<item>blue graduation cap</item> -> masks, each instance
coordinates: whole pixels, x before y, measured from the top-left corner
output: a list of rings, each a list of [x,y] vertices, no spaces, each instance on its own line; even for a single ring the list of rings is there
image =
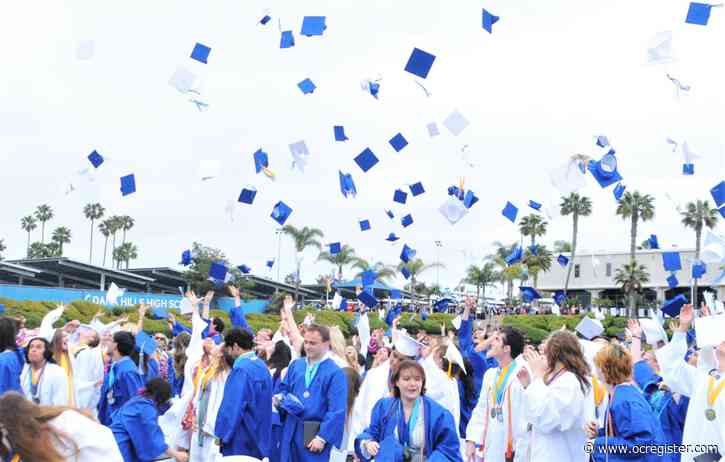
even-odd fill
[[[652,249],[660,249],[659,245],[658,240],[656,235],[652,234],[647,240],[649,248]]]
[[[683,175],[694,175],[694,164],[690,163],[687,163],[683,164],[683,169],[682,171]]]
[[[368,90],[373,97],[377,99],[378,99],[379,90],[380,88],[380,84],[376,82],[369,81],[368,84]]]
[[[602,148],[606,147],[610,145],[609,141],[607,137],[603,135],[600,135],[596,137],[596,145]]]
[[[417,48],[414,48],[404,70],[424,79],[426,78],[436,58],[437,57],[433,55]]]
[[[698,279],[702,277],[706,272],[707,268],[705,263],[701,261],[697,261],[692,267],[692,278],[694,279]]]
[[[359,221],[360,230],[363,231],[363,232],[371,229],[371,227],[370,223],[368,219],[364,219]]]
[[[703,3],[691,2],[689,6],[687,15],[686,19],[686,23],[705,26],[708,24],[709,19],[712,5]]]
[[[661,309],[664,313],[673,318],[678,316],[682,307],[687,304],[687,300],[684,294],[680,294],[673,298],[674,299],[667,300]]]
[[[238,199],[238,202],[249,204],[253,203],[256,196],[257,192],[256,188],[251,187],[249,188],[243,188]]]
[[[300,34],[304,36],[315,36],[319,35],[321,36],[326,28],[325,22],[326,16],[304,16],[303,21],[302,28]]]
[[[627,187],[620,182],[615,187],[613,191],[613,193],[615,200],[620,201]]]
[[[417,182],[409,186],[411,192],[414,197],[423,194],[425,191],[423,186],[421,182]]]
[[[98,168],[104,161],[104,158],[95,150],[87,156],[87,157],[90,162],[93,166],[94,168]]]
[[[390,292],[390,298],[394,300],[400,300],[402,297],[401,291],[397,289],[392,289]]]
[[[364,173],[368,171],[380,161],[378,159],[375,155],[369,148],[365,148],[354,160]]]
[[[271,269],[274,265],[275,260],[273,259],[271,260],[267,260],[266,262],[266,266]]]
[[[281,225],[283,225],[292,213],[292,209],[283,202],[279,201],[274,207],[272,212],[271,217]]]
[[[295,45],[294,37],[292,31],[284,31],[281,33],[280,48],[284,49],[292,47]]]
[[[407,141],[401,133],[399,133],[389,140],[389,144],[394,148],[396,152],[400,152],[403,148],[407,146],[408,142]]]
[[[510,220],[513,223],[515,223],[518,211],[518,208],[511,203],[512,202],[507,202],[506,206],[505,207],[502,211],[503,216]]]
[[[387,241],[392,242],[399,240],[399,237],[396,236],[395,233],[391,232],[386,239]]]
[[[407,193],[399,189],[395,189],[394,196],[393,200],[398,203],[405,204],[407,200]]]
[[[479,198],[475,196],[475,195],[472,190],[468,190],[465,194],[463,201],[464,206],[468,209],[470,209],[475,203],[479,201]]]
[[[519,288],[522,296],[522,299],[526,302],[531,302],[532,300],[541,298],[541,295],[532,287],[527,287],[523,286]]]
[[[347,311],[348,305],[348,301],[346,298],[342,298],[338,307],[336,308],[340,311]],[[359,313],[355,313],[358,314],[359,316]]]
[[[328,244],[329,249],[329,253],[333,255],[340,253],[341,249],[341,245],[338,241],[334,243]]]
[[[377,278],[377,274],[375,271],[371,270],[365,270],[361,275],[361,279],[363,287],[367,287],[373,285],[375,282]]]
[[[313,93],[316,88],[315,84],[308,78],[307,78],[302,81],[297,84],[297,85],[303,93],[304,94],[308,94]]]
[[[662,255],[663,260],[663,264],[665,271],[670,272],[675,272],[681,270],[681,261],[679,252],[663,252]]]
[[[386,210],[386,213],[390,219],[394,219],[395,217],[392,211],[388,210]]]
[[[168,317],[168,313],[165,308],[159,307],[154,307],[156,308],[152,308],[151,313],[153,319],[167,319]]]
[[[357,192],[355,184],[351,174],[346,174],[339,171],[339,175],[340,187],[342,193],[344,197],[351,197],[349,196],[355,197]]]
[[[345,134],[344,131],[344,126],[334,126],[334,133],[335,141],[345,141],[349,139]]]
[[[401,253],[400,258],[403,262],[408,263],[411,259],[416,257],[417,251],[410,247],[406,245],[405,243]]]
[[[528,249],[533,256],[537,256],[539,247],[538,245],[532,245],[528,247]]]
[[[462,190],[457,186],[454,185],[447,188],[448,195],[453,196],[457,198],[462,201],[463,199],[464,201],[464,194]]]
[[[120,178],[122,197],[136,192],[135,178],[134,174],[130,174]]]
[[[268,154],[260,149],[254,152],[253,156],[255,167],[255,171],[257,174],[261,172],[263,168],[269,167]]]
[[[588,164],[588,168],[599,184],[603,189],[623,179],[617,170],[617,161],[614,154],[614,150],[610,150],[610,152],[604,155],[599,161],[591,160]]]
[[[374,296],[369,293],[365,291],[361,291],[357,296],[358,300],[362,302],[366,306],[370,309],[374,308],[379,304],[378,300]]]
[[[565,267],[567,266],[569,262],[569,258],[565,256],[560,254],[557,258],[557,262],[563,267]]]
[[[267,15],[265,15],[260,21],[259,23],[263,25],[265,25],[271,20],[271,16]]]
[[[153,338],[143,331],[139,331],[135,337],[135,349],[139,352],[143,352],[147,356],[152,356],[158,347],[157,342]]]
[[[400,272],[401,270],[401,274],[405,277],[406,280],[410,278],[411,274],[408,269],[407,266],[402,266]]]
[[[427,309],[423,308],[420,311],[420,316],[422,321],[426,321],[428,318],[428,313]]]
[[[448,309],[448,305],[450,304],[452,300],[448,298],[443,298],[435,302],[434,307],[434,312],[446,312]]]
[[[400,304],[399,304],[394,307],[390,308],[387,312],[385,317],[384,322],[390,326],[392,326],[393,322],[395,319],[397,317],[401,314],[402,310]]]
[[[184,266],[189,266],[192,262],[192,254],[191,250],[186,250],[182,252],[182,255],[180,264]]]
[[[414,221],[411,214],[408,214],[401,218],[401,224],[403,227],[407,227],[411,225]]]
[[[674,274],[671,274],[670,276],[666,278],[667,283],[670,288],[674,288],[678,286],[679,284],[679,282]]]
[[[542,206],[543,205],[532,200],[529,200],[529,204],[528,202],[529,207],[533,209],[539,211],[541,208]]]
[[[725,204],[725,181],[722,181],[718,184],[709,190],[711,194],[715,203],[715,206],[719,208],[721,205]]]
[[[202,63],[207,64],[207,61],[211,48],[208,47],[200,43],[196,43],[193,49],[191,54],[191,58]]]
[[[516,263],[521,260],[523,256],[523,252],[521,246],[517,245],[509,256],[507,256],[505,260],[508,265],[511,265]]]
[[[213,279],[221,281],[224,281],[226,278],[228,270],[223,262],[212,262],[209,271],[208,276]]]
[[[553,298],[554,298],[555,303],[560,307],[563,303],[567,298],[567,297],[564,292],[565,291],[559,290],[557,291],[556,291]]]
[[[249,274],[251,272],[251,268],[244,264],[241,265],[237,267],[241,273],[245,274]]]
[[[492,34],[492,27],[495,23],[499,21],[499,17],[492,14],[485,9],[482,9],[482,25],[483,29]]]

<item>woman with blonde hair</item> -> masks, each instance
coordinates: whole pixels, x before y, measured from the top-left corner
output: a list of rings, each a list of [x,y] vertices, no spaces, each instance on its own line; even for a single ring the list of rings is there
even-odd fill
[[[333,361],[341,368],[352,367],[354,368],[354,365],[349,363],[346,353],[346,343],[344,335],[338,326],[329,326],[330,338],[330,349]]]

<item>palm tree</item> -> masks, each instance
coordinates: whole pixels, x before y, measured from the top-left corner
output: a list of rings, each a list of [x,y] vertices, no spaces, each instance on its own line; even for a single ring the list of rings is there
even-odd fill
[[[557,253],[570,253],[572,250],[571,242],[570,244],[568,241],[558,240],[554,241],[554,252]]]
[[[92,263],[93,244],[94,224],[95,220],[101,219],[104,216],[105,210],[99,203],[89,203],[84,207],[83,212],[86,218],[90,220],[91,224],[90,228],[89,257],[89,263],[93,264]]]
[[[617,268],[615,272],[615,283],[620,286],[630,301],[631,317],[635,313],[634,298],[635,294],[641,291],[643,285],[649,281],[649,275],[645,266],[638,264],[633,260],[628,263],[623,265],[621,268]]]
[[[323,260],[331,263],[337,267],[338,271],[338,277],[341,281],[343,278],[343,267],[355,263],[357,260],[354,249],[347,245],[343,245],[338,253],[334,254],[334,255],[327,251],[321,252],[318,257],[318,262]]]
[[[37,228],[37,221],[32,214],[21,218],[21,228],[28,233],[28,238],[27,243],[26,254],[29,259],[30,249],[31,231]]]
[[[681,212],[682,219],[681,222],[684,226],[695,230],[696,238],[696,245],[695,260],[699,262],[701,247],[701,238],[703,227],[713,229],[719,220],[719,212],[717,208],[711,208],[708,200],[686,203],[685,210]],[[692,289],[692,302],[693,306],[698,306],[698,280],[694,278]]]
[[[572,192],[569,196],[563,197],[560,205],[561,209],[560,212],[562,216],[572,215],[573,225],[571,259],[567,272],[564,290],[564,294],[566,295],[574,262],[576,251],[579,217],[589,216],[592,211],[592,205],[591,201],[588,197],[579,195],[578,193]]]
[[[462,282],[468,284],[476,286],[477,292],[477,300],[480,299],[481,290],[483,295],[483,299],[485,300],[485,295],[486,287],[498,281],[500,277],[499,273],[496,271],[494,263],[490,262],[486,262],[481,266],[471,265],[467,270],[467,274]]]
[[[360,271],[355,275],[355,278],[361,278],[363,273],[370,270],[376,273],[376,281],[387,282],[396,275],[396,267],[387,265],[381,262],[377,262],[373,264],[362,258],[358,257],[352,265],[352,267]]]
[[[134,219],[129,216],[126,215],[119,217],[119,226],[123,233],[122,240],[122,244],[126,244],[126,232],[134,227],[135,223]]]
[[[52,208],[48,205],[44,204],[37,207],[36,211],[34,213],[35,217],[41,224],[41,243],[44,243],[44,233],[45,223],[53,218],[54,214]]]
[[[531,245],[534,246],[537,236],[542,236],[546,233],[548,224],[540,215],[530,214],[530,215],[523,217],[520,222],[519,227],[520,231],[523,236],[531,236]]]
[[[536,288],[538,283],[538,276],[540,272],[548,272],[551,268],[553,257],[552,253],[544,246],[538,246],[535,255],[529,248],[525,253],[523,260],[523,263],[528,270],[529,274],[533,275],[533,287]]]
[[[114,250],[114,258],[117,262],[117,268],[120,269],[121,267],[121,262],[125,262],[125,269],[128,269],[130,260],[138,258],[138,250],[136,245],[130,242],[127,242],[122,244]]]
[[[321,250],[321,244],[318,238],[321,239],[325,236],[322,231],[316,228],[310,228],[306,226],[300,229],[291,225],[287,225],[282,228],[282,232],[292,238],[297,256],[297,275],[295,283],[295,302],[299,300],[300,273],[301,259],[301,255],[307,247],[314,247]]]
[[[112,262],[111,267],[115,267],[116,258],[115,260],[116,240],[116,236],[117,232],[121,230],[123,225],[122,217],[113,215],[107,220],[109,228],[110,233],[112,238]]]
[[[631,218],[630,243],[630,263],[636,262],[636,249],[637,229],[638,221],[647,221],[653,219],[655,210],[654,203],[654,198],[648,194],[641,195],[637,190],[633,192],[625,192],[618,205],[616,213],[624,219]],[[630,317],[635,317],[634,298],[633,290],[628,298],[628,302],[630,310]]]
[[[6,246],[4,243],[4,239],[0,239],[0,260],[4,259],[3,258],[2,253],[3,252],[6,250]]]
[[[71,232],[68,228],[64,227],[58,227],[53,231],[52,236],[52,242],[58,245],[58,251],[60,257],[63,253],[63,244],[71,242]]]
[[[445,268],[445,264],[439,263],[425,264],[421,258],[411,259],[408,263],[401,262],[398,266],[399,272],[403,267],[407,267],[407,269],[410,274],[411,284],[410,282],[412,300],[415,300],[416,296],[416,283],[418,276],[431,269],[438,268]]]
[[[104,244],[103,263],[102,265],[105,267],[107,248],[108,241],[111,234],[111,226],[108,219],[98,224],[99,231],[105,238]]]

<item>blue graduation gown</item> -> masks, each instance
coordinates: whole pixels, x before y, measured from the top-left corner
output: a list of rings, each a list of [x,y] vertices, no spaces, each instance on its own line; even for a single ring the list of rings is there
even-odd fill
[[[233,326],[244,329],[250,332],[253,332],[251,328],[246,319],[244,311],[242,307],[232,307],[229,312],[230,320]]]
[[[260,459],[270,456],[272,424],[272,383],[269,371],[264,362],[256,357],[237,360],[226,382],[224,393],[215,424],[215,435],[220,439],[220,451],[223,456],[248,456]]]
[[[605,429],[600,429],[599,434],[594,441],[594,449],[592,457],[595,462],[637,461],[652,462],[662,460],[656,453],[643,455],[640,451],[634,453],[633,446],[662,445],[664,439],[659,422],[643,394],[636,386],[628,385],[620,385],[616,389],[609,408],[614,429],[614,436],[607,437],[607,443],[612,453],[608,454],[604,449],[605,443]],[[617,451],[623,451],[627,448],[628,454],[615,454],[611,448],[618,445]]]
[[[473,411],[476,405],[478,398],[476,394],[476,399],[468,400],[465,395],[465,388],[464,384],[460,379],[456,379],[458,388],[460,404],[460,418],[459,431],[461,438],[466,439],[466,429],[470,420]]]
[[[146,369],[146,374],[142,374],[142,377],[144,384],[150,380],[159,376],[160,374],[160,369],[159,364],[157,360],[152,358],[145,358],[147,371]]]
[[[456,432],[454,419],[451,413],[433,400],[423,395],[425,434],[425,459],[429,462],[438,462],[442,461],[461,462],[460,441]],[[373,440],[380,443],[387,438],[392,438],[396,440],[395,431],[400,419],[398,414],[400,407],[398,398],[384,398],[379,400],[373,408],[369,427],[355,438],[355,454],[362,460],[366,462],[370,460],[364,457],[361,450],[361,441],[366,440]],[[378,457],[388,459],[389,454],[379,453]]]
[[[287,414],[283,420],[280,462],[328,462],[331,448],[341,446],[345,423],[347,403],[347,380],[343,371],[329,358],[322,361],[319,365],[316,373],[310,384],[309,396],[305,398],[305,372],[308,364],[305,358],[299,358],[290,364],[286,375],[281,385],[281,392],[294,394],[304,404],[304,412],[299,418]],[[326,443],[322,452],[316,453],[309,451],[304,444],[304,421],[316,421],[321,423],[318,434]]]
[[[101,391],[101,397],[97,407],[98,413],[98,419],[101,424],[108,426],[111,424],[113,414],[117,411],[129,400],[137,395],[139,389],[143,388],[144,384],[142,376],[138,373],[138,369],[135,363],[129,357],[125,357],[110,366],[114,369],[115,377],[115,381],[111,386],[110,381],[110,372],[105,375]],[[110,391],[112,399],[109,402],[108,395]]]
[[[486,371],[490,368],[495,368],[499,366],[495,359],[486,357],[486,352],[476,352],[472,337],[473,320],[469,319],[467,320],[462,320],[460,328],[458,331],[459,343],[462,355],[466,359],[471,363],[473,370],[475,392],[475,396],[479,397],[483,381],[483,377]],[[463,401],[461,401],[461,410],[464,409]],[[475,407],[477,400],[472,404]],[[463,394],[459,393],[462,400]]]
[[[0,353],[0,395],[8,391],[16,391],[22,394],[22,389],[20,383],[20,376],[25,362],[24,359],[24,355],[21,349],[13,351],[7,351]]]
[[[127,402],[113,417],[113,421],[110,427],[125,462],[143,462],[157,460],[169,448],[165,442],[163,433],[158,423],[159,414],[152,400],[143,396],[136,396]]]
[[[274,409],[272,415],[272,432],[271,437],[270,462],[280,462],[280,442],[282,431],[282,422],[279,413]],[[272,392],[273,396],[280,393],[282,379],[279,377],[272,379]]]

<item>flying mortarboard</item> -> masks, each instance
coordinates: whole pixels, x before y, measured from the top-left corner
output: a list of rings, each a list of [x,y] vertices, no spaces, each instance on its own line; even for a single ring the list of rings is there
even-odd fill
[[[365,270],[361,275],[361,280],[363,287],[367,287],[373,285],[375,282],[378,276],[376,272],[372,270]]]
[[[566,299],[567,298],[564,292],[560,290],[556,291],[553,298],[557,305],[561,306]]]
[[[259,22],[260,24],[265,25],[271,20],[271,16],[267,15],[265,15]]]
[[[418,358],[417,357],[423,345],[415,340],[409,336],[401,332],[397,337],[394,346],[395,346],[395,350],[403,355],[414,358]]]
[[[436,123],[432,122],[428,124],[427,123],[426,127],[431,138],[439,135],[440,133]]]
[[[118,298],[122,296],[125,292],[125,289],[119,288],[113,281],[106,292],[106,297],[105,297],[107,304],[114,305],[118,304]]]
[[[401,204],[405,204],[407,200],[407,193],[399,189],[395,189],[394,196],[393,200]]]
[[[366,306],[370,309],[375,308],[379,303],[377,299],[372,295],[366,291],[361,291],[357,296],[358,300],[362,302]]]
[[[387,215],[391,220],[395,218],[395,217],[392,211],[388,210],[386,210],[386,213]]]
[[[402,266],[400,270],[402,275],[404,276],[406,280],[410,278],[411,274],[408,269],[407,266]]]
[[[590,340],[601,335],[605,331],[600,321],[591,318],[587,316],[584,316],[576,327],[575,330],[581,334],[585,338]]]
[[[613,150],[610,150],[610,152],[606,154],[598,161],[593,160],[589,161],[588,168],[599,184],[603,189],[623,179],[617,170],[617,161]]]
[[[95,149],[93,152],[89,154],[87,158],[90,161],[94,168],[98,168],[104,161],[104,159]]]
[[[190,265],[193,261],[192,253],[191,250],[186,250],[182,252],[182,255],[180,264],[184,266],[186,266]]]
[[[300,34],[304,36],[310,36],[323,35],[323,33],[326,28],[325,19],[327,18],[324,16],[304,16],[303,21],[302,28]]]
[[[369,148],[365,148],[354,160],[364,173],[368,171],[380,161],[375,155]]]
[[[681,261],[679,252],[663,252],[662,255],[663,260],[663,264],[665,271],[670,272],[675,272],[681,270]]]
[[[687,164],[683,164],[683,169],[682,171],[683,175],[694,175],[694,164],[690,163],[685,163]]]
[[[467,214],[467,209],[461,201],[454,197],[449,197],[441,206],[439,210],[444,217],[446,218],[451,225],[455,224],[463,218]]]
[[[464,205],[466,209],[470,209],[475,203],[479,201],[479,200],[471,190],[467,190],[463,201],[463,205]]]
[[[433,55],[417,48],[414,48],[404,70],[424,79],[426,78],[436,58],[437,57]]]
[[[421,182],[417,182],[409,186],[411,192],[414,197],[424,193],[426,191],[425,190]]]
[[[610,144],[608,138],[604,135],[600,135],[596,137],[596,143],[598,147],[604,148],[611,145]]]
[[[433,308],[434,312],[440,313],[441,312],[446,312],[451,301],[451,299],[447,298],[441,298],[435,302]]]
[[[613,193],[615,200],[620,201],[627,187],[620,182],[615,187],[613,191]]]
[[[513,223],[515,223],[518,211],[518,208],[511,203],[512,202],[507,202],[507,203],[503,210],[502,211],[503,216],[510,220]]]
[[[169,82],[170,85],[182,93],[186,93],[193,89],[194,84],[197,78],[195,74],[183,67],[178,67],[170,79]]]
[[[710,17],[711,9],[714,5],[707,4],[695,2],[691,2],[688,9],[687,17],[685,22],[691,24],[706,26],[708,23]]]
[[[408,214],[401,218],[401,224],[403,227],[407,227],[413,223],[414,221],[411,214]]]
[[[710,347],[716,347],[725,340],[725,314],[719,314],[719,315],[697,318],[695,321],[695,329],[697,345],[701,348]]]
[[[294,46],[295,46],[294,36],[292,32],[293,31],[283,31],[281,34],[280,44],[280,48],[283,49],[290,48]]]
[[[228,270],[223,262],[212,262],[209,271],[208,276],[213,279],[221,281],[224,281],[226,278]]]
[[[396,289],[392,289],[390,292],[390,298],[394,300],[400,300],[402,297],[401,291]]]
[[[400,152],[402,149],[406,147],[408,143],[407,141],[401,133],[397,133],[393,138],[389,140],[389,144],[394,148],[396,152]]]
[[[291,144],[290,143],[289,147],[291,154],[293,158],[293,166],[302,172],[304,172],[304,167],[305,167],[310,156],[310,153],[305,141],[302,140]]]
[[[251,268],[244,264],[241,265],[236,268],[239,269],[240,272],[244,274],[248,274],[251,272]]]
[[[191,54],[191,58],[202,63],[207,64],[207,60],[211,50],[212,49],[200,43],[196,43],[193,49]]]
[[[252,187],[247,188],[243,188],[238,199],[238,202],[249,204],[253,203],[256,196],[257,192],[256,188]]]
[[[297,84],[300,89],[303,93],[304,94],[308,94],[313,93],[316,88],[315,84],[308,78],[307,78]]]
[[[532,301],[532,300],[541,298],[541,296],[534,288],[530,287],[520,287],[520,291],[522,296],[522,299],[527,303]]]
[[[672,54],[672,31],[664,31],[656,34],[651,40],[647,50],[647,58],[649,64],[666,64],[674,61]]]
[[[670,288],[674,288],[678,286],[679,284],[679,282],[674,274],[671,274],[670,276],[666,278],[667,283]]]
[[[522,259],[523,255],[523,251],[521,247],[517,245],[509,256],[506,257],[505,262],[509,265],[511,265],[516,263]]]
[[[680,294],[673,298],[674,299],[667,300],[661,308],[662,312],[673,318],[678,316],[682,307],[688,302],[684,294]]]
[[[135,349],[139,352],[143,352],[147,356],[152,356],[158,347],[158,345],[156,341],[144,331],[139,331],[135,337]]]
[[[400,238],[395,235],[396,234],[392,232],[388,234],[390,235],[385,239],[390,242],[394,242],[400,239]]]
[[[566,267],[567,266],[569,262],[569,258],[563,255],[559,255],[557,259],[557,261],[562,267]]]
[[[712,196],[716,207],[721,207],[725,202],[725,181],[721,181],[721,182],[709,190]]]
[[[705,263],[698,261],[692,266],[692,278],[694,279],[698,279],[702,277],[706,272],[707,268]]]
[[[269,166],[268,154],[260,149],[254,152],[253,156],[255,167],[256,173],[260,173],[264,168],[268,168]]]
[[[658,321],[650,318],[643,318],[639,319],[639,323],[644,334],[647,343],[655,347],[660,341],[667,343],[668,339],[667,335],[663,328]]]
[[[488,33],[492,33],[492,27],[495,23],[499,21],[499,17],[492,14],[485,9],[482,9],[482,25],[483,29],[487,31]]]
[[[123,196],[125,196],[136,192],[135,178],[134,174],[130,174],[120,178],[121,186],[121,191]]]
[[[354,181],[351,174],[346,174],[339,171],[339,179],[341,192],[345,198],[350,197],[350,196],[355,197],[357,192]]]
[[[266,263],[266,266],[271,269],[274,265],[275,260],[273,258],[272,260],[268,260]]]
[[[443,122],[443,124],[454,136],[458,136],[469,124],[468,120],[458,111],[454,110]]]
[[[417,251],[412,248],[404,244],[404,246],[401,253],[400,258],[403,262],[407,263],[411,260],[409,259],[415,258]]]
[[[366,231],[371,229],[371,226],[369,220],[365,219],[359,221],[360,230],[362,231]]]
[[[338,241],[334,243],[328,244],[329,250],[330,255],[335,255],[341,252],[341,245]]]
[[[334,126],[334,133],[335,141],[345,141],[349,139],[345,134],[344,131],[344,126]]]
[[[529,204],[528,202],[529,207],[533,209],[539,211],[541,208],[542,206],[543,205],[532,200],[529,200]]]
[[[293,210],[283,202],[279,201],[274,207],[272,212],[271,217],[281,225],[285,225],[284,224],[291,214]]]
[[[652,234],[647,240],[649,248],[652,249],[659,249],[659,245],[658,240],[656,235]]]

